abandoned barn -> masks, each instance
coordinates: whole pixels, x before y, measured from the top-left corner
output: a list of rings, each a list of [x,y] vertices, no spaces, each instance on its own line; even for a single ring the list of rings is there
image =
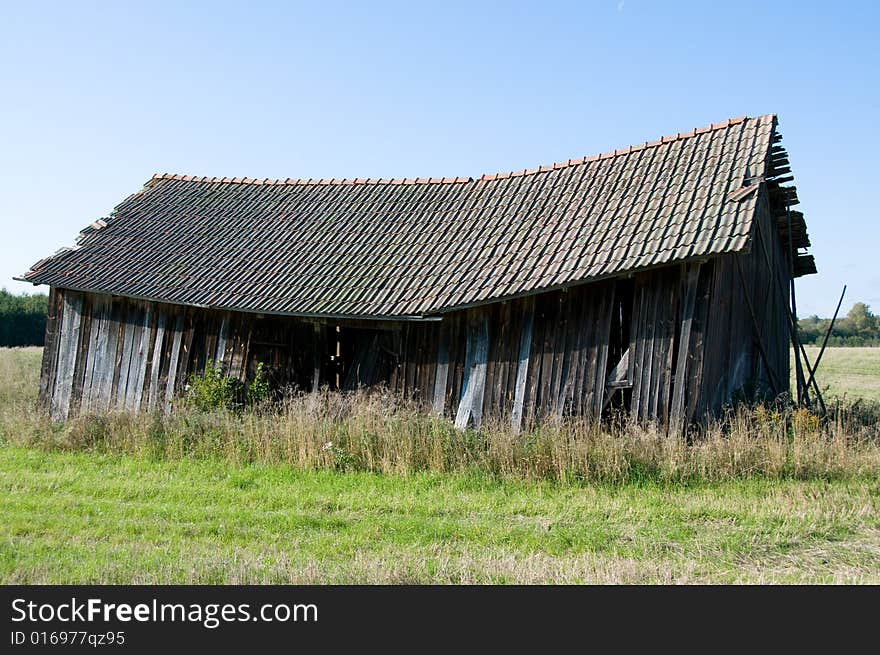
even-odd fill
[[[293,388],[346,390],[383,385],[455,420],[458,427],[478,426],[489,414],[518,426],[530,418],[624,411],[639,421],[698,420],[739,396],[771,396],[788,391],[794,278],[816,271],[802,214],[790,208],[798,203],[775,115],[731,120],[601,155],[516,172],[469,178],[316,180],[215,178],[160,174],[80,234],[77,245],[38,262],[20,279],[52,286],[39,398],[55,419],[112,409],[169,411],[190,377],[215,360],[227,375],[248,381],[261,362],[278,393]]]

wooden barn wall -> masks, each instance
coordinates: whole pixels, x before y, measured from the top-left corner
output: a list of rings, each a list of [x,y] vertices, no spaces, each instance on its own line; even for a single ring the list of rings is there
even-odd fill
[[[203,372],[208,361],[213,361],[228,374],[244,380],[252,377],[258,362],[263,363],[273,383],[279,387],[307,387],[312,384],[315,358],[319,340],[312,324],[273,317],[262,319],[246,314],[206,310],[56,289],[52,289],[41,375],[40,402],[58,420],[77,414],[94,413],[115,409],[134,411],[169,410],[175,398],[180,395],[192,373]]]
[[[789,364],[790,328],[786,292],[790,279],[790,267],[779,240],[773,218],[766,203],[762,201],[753,226],[751,246],[747,252],[724,255],[710,262],[713,274],[705,300],[707,319],[704,338],[702,380],[691,415],[697,418],[718,413],[723,405],[741,397],[774,397],[789,390]]]
[[[226,374],[248,381],[260,362],[277,390],[329,388],[348,390],[382,384],[434,411],[454,419],[458,427],[479,426],[487,416],[506,421],[515,428],[535,418],[577,415],[599,417],[611,405],[626,408],[636,420],[697,419],[716,412],[739,393],[770,395],[787,390],[789,328],[785,291],[790,269],[765,202],[756,222],[750,251],[636,274],[629,278],[599,282],[452,313],[439,320],[422,322],[323,322],[210,310],[51,289],[39,397],[54,419],[121,408],[132,411],[169,410],[193,373],[201,373],[210,359],[221,365]]]
[[[610,326],[615,286],[614,281],[598,283],[453,313],[445,316],[442,323],[411,323],[402,328],[398,363],[390,378],[392,388],[436,411],[454,417],[458,426],[479,425],[486,416],[507,419],[518,425],[525,419],[554,415],[588,414],[599,415],[603,406],[608,359]]]

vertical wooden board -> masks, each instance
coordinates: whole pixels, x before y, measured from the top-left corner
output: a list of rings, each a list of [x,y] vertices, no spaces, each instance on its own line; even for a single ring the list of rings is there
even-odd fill
[[[467,427],[471,417],[471,410],[473,402],[473,390],[471,382],[476,353],[476,340],[474,334],[474,327],[469,319],[465,329],[466,337],[465,356],[463,374],[461,396],[456,413],[454,425],[457,429],[462,430]]]
[[[195,366],[194,351],[194,345],[199,317],[198,312],[191,312],[185,309],[182,313],[183,317],[183,333],[180,358],[179,356],[177,378],[179,387],[183,388],[187,383],[191,374],[203,372],[204,368],[198,368]]]
[[[449,367],[449,323],[444,320],[441,324],[438,335],[437,356],[437,365],[435,370],[435,374],[432,405],[432,410],[439,415],[443,415],[445,411],[447,382]]]
[[[587,372],[587,364],[589,345],[589,327],[590,309],[589,294],[584,294],[578,308],[576,326],[576,341],[574,350],[572,351],[573,365],[572,400],[573,413],[580,415],[584,414],[585,376]]]
[[[507,360],[502,407],[505,416],[509,416],[512,411],[516,396],[522,337],[528,309],[525,305],[524,298],[511,303],[510,325],[507,334],[506,356]],[[530,315],[528,321],[532,320]]]
[[[593,416],[592,408],[595,404],[596,386],[598,378],[598,366],[600,333],[599,329],[601,317],[601,308],[595,299],[588,305],[585,317],[584,336],[586,341],[583,355],[584,359],[582,363],[583,369],[582,386],[580,391],[581,395],[582,412],[588,416]]]
[[[125,401],[129,378],[129,374],[131,367],[133,346],[135,334],[139,325],[137,318],[137,312],[135,302],[129,302],[123,323],[122,344],[122,352],[120,360],[119,377],[114,397],[114,404],[116,408],[123,409],[125,406]]]
[[[672,421],[679,422],[684,418],[688,379],[693,375],[693,354],[690,349],[695,305],[697,297],[697,289],[701,267],[700,263],[692,263],[687,266],[683,282],[684,292],[680,315],[680,327],[678,337],[678,351],[674,371],[674,378],[672,398],[669,414]]]
[[[163,361],[164,345],[164,339],[167,317],[167,312],[163,309],[159,307],[152,355],[148,387],[148,410],[151,412],[156,409],[160,391],[160,375]]]
[[[82,300],[79,338],[74,346],[77,351],[70,402],[69,417],[77,414],[82,404],[83,390],[88,362],[91,357],[89,348],[90,344],[92,313],[92,302],[93,296],[83,294]]]
[[[228,312],[223,312],[220,317],[220,321],[216,344],[216,348],[214,352],[214,360],[219,367],[224,371],[228,371],[228,367],[226,359],[227,353],[227,346],[229,338],[230,318]]]
[[[495,313],[495,320],[491,323],[492,331],[490,344],[489,365],[491,369],[491,378],[487,371],[487,378],[483,412],[484,416],[490,416],[500,417],[506,413],[506,404],[505,400],[506,388],[506,374],[509,362],[507,350],[510,326],[511,304],[506,302],[497,306]]]
[[[81,412],[86,413],[95,411],[99,402],[100,392],[100,377],[105,366],[107,342],[107,333],[109,306],[108,298],[101,296],[92,296],[92,318],[89,339],[89,357],[84,379],[80,408]]]
[[[405,343],[405,351],[406,355],[404,359],[405,364],[404,375],[405,386],[404,391],[406,397],[411,398],[416,397],[416,379],[418,355],[418,343],[416,330],[412,324],[408,323],[404,329]]]
[[[729,256],[723,256],[724,266],[724,275],[721,280],[724,299],[724,310],[721,315],[724,319],[721,323],[722,333],[718,343],[722,346],[721,356],[718,361],[719,367],[716,371],[716,381],[718,392],[715,400],[714,407],[719,409],[730,400],[732,381],[732,367],[733,345],[731,341],[734,331],[734,323],[739,320],[740,316],[734,317],[734,309],[731,291],[734,276],[733,263]]]
[[[140,346],[144,330],[143,317],[145,310],[144,304],[140,302],[136,302],[132,304],[135,309],[134,313],[131,317],[132,323],[126,326],[127,330],[131,331],[131,340],[129,362],[124,394],[123,403],[119,406],[130,412],[133,408],[134,399],[137,394],[137,376],[140,363]]]
[[[727,295],[727,263],[722,256],[714,259],[713,289],[711,295],[711,302],[708,312],[708,328],[704,348],[704,368],[701,383],[701,405],[699,409],[700,413],[716,413],[720,407],[724,393],[725,382],[723,368],[726,364],[729,345],[727,341],[727,334],[729,326],[729,299]]]
[[[521,428],[527,389],[527,384],[533,339],[534,309],[534,298],[530,297],[523,300],[522,305],[523,312],[520,330],[519,347],[517,357],[517,369],[513,405],[511,412],[511,426],[518,432]]]
[[[640,370],[639,395],[639,411],[635,417],[637,421],[643,422],[650,412],[651,382],[651,377],[654,349],[654,331],[656,324],[656,295],[648,283],[645,287],[644,321],[643,330],[643,350]]]
[[[714,264],[710,262],[702,266],[698,277],[696,297],[694,305],[694,318],[691,328],[691,345],[689,346],[690,360],[686,382],[685,421],[692,421],[696,417],[702,402],[702,379],[704,363],[704,352],[706,345],[706,333],[708,329],[709,311],[711,304],[711,297],[714,275]]]
[[[664,424],[668,423],[672,390],[673,358],[675,354],[675,348],[676,328],[678,324],[679,299],[679,278],[674,269],[670,269],[670,275],[667,286],[668,304],[666,308],[664,338],[663,365],[661,373],[662,384],[658,401],[657,416]]]
[[[140,333],[140,337],[137,347],[137,354],[136,365],[131,366],[133,373],[127,395],[127,408],[133,411],[139,411],[142,405],[144,384],[146,376],[148,360],[150,352],[150,344],[153,339],[153,303],[147,303],[144,313]]]
[[[523,319],[521,301],[508,303],[505,330],[503,354],[504,368],[503,377],[500,381],[500,390],[497,410],[500,416],[509,417],[514,402],[517,379],[517,372],[520,359],[520,341]]]
[[[630,347],[631,351],[628,375],[632,384],[631,403],[630,411],[632,418],[637,420],[641,409],[642,385],[642,370],[644,363],[646,316],[647,312],[645,287],[636,279],[634,287],[634,303],[630,336],[631,343]]]
[[[41,362],[40,379],[38,391],[38,403],[41,408],[48,410],[50,406],[50,400],[54,385],[54,375],[56,367],[59,342],[58,332],[61,327],[61,319],[62,307],[61,292],[52,286],[48,295],[47,317],[43,351]]]
[[[581,311],[579,319],[577,358],[575,389],[576,403],[576,412],[580,415],[588,414],[590,402],[589,397],[592,391],[592,384],[595,374],[590,362],[594,347],[595,317],[596,309],[593,302],[584,302]]]
[[[169,356],[169,365],[165,393],[165,413],[169,413],[172,408],[172,402],[176,392],[178,368],[182,347],[185,318],[183,312],[176,314],[173,332],[171,336],[171,348]]]
[[[99,365],[96,362],[95,377],[95,387],[92,397],[92,410],[100,412],[106,411],[110,408],[114,379],[117,374],[117,355],[118,345],[120,305],[119,301],[108,298],[105,308],[105,323],[102,327],[100,339],[103,343],[102,354]]]
[[[665,330],[667,306],[665,271],[660,271],[654,277],[652,288],[653,293],[656,299],[655,311],[653,317],[654,330],[652,342],[651,371],[648,399],[648,407],[645,416],[645,420],[656,420],[658,416],[658,403],[661,390],[665,348]]]
[[[148,332],[149,336],[146,346],[145,365],[141,389],[141,398],[139,409],[150,411],[149,399],[153,372],[153,365],[156,343],[158,332],[159,315],[162,310],[159,304],[154,303],[150,305],[152,309]]]
[[[569,352],[572,346],[573,335],[570,334],[573,328],[574,321],[572,315],[574,310],[571,291],[562,294],[559,317],[554,327],[554,345],[553,376],[551,394],[551,407],[556,416],[561,417],[565,409],[567,389],[566,384],[568,374],[571,368],[571,360]]]
[[[596,376],[594,384],[595,389],[592,410],[593,417],[597,420],[601,417],[605,397],[608,366],[608,358],[610,343],[610,334],[612,322],[612,315],[615,305],[615,286],[613,282],[606,283],[602,296],[602,305],[598,324]]]
[[[483,308],[488,320],[493,326],[493,337],[491,341],[488,345],[488,350],[486,368],[486,376],[482,401],[480,410],[482,415],[489,415],[494,404],[493,398],[496,385],[496,373],[501,370],[498,364],[499,350],[500,345],[498,341],[500,333],[500,313],[498,305],[494,305]]]
[[[540,375],[537,400],[535,408],[539,416],[545,416],[553,407],[551,392],[553,381],[553,365],[555,350],[555,331],[559,310],[558,298],[556,294],[548,294],[547,301],[544,305],[546,313],[542,322],[542,333]]]
[[[484,310],[477,310],[475,318],[477,323],[475,331],[476,342],[475,347],[474,369],[471,380],[472,396],[471,418],[475,428],[479,429],[482,423],[483,409],[490,336],[490,325],[489,314]]]
[[[528,418],[530,422],[539,412],[540,392],[544,344],[544,335],[548,318],[546,308],[546,296],[536,296],[534,300],[532,327],[532,339],[529,351],[529,361],[527,369],[526,390],[524,400],[523,419]]]
[[[450,414],[454,415],[460,402],[463,379],[463,367],[465,356],[461,326],[461,313],[456,313],[443,320],[450,320],[450,361],[448,374],[446,406],[449,410]]]
[[[77,359],[77,353],[80,334],[80,325],[83,300],[82,295],[75,292],[65,291],[63,295],[63,314],[59,346],[59,352],[57,370],[51,406],[51,415],[54,420],[64,420],[68,417]]]
[[[465,386],[455,419],[455,428],[462,430],[472,423],[475,428],[479,428],[482,421],[483,398],[485,387],[489,340],[489,320],[488,313],[481,309],[468,311],[468,324],[466,352],[466,379]]]

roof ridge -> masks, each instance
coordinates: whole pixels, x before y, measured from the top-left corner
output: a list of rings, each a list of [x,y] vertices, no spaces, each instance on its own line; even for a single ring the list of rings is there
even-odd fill
[[[344,185],[389,184],[405,185],[416,184],[451,184],[475,182],[473,177],[387,178],[328,178],[312,179],[295,178],[260,179],[244,177],[211,177],[165,173],[156,173],[148,182],[163,180],[212,183],[233,183],[263,185]],[[500,172],[482,175],[475,181],[490,181],[534,174],[616,157],[680,140],[691,138],[697,135],[728,128],[749,120],[775,120],[776,114],[767,114],[751,118],[745,115],[673,135],[663,136],[656,140],[603,153],[510,172]]]
[[[313,179],[295,178],[277,179],[267,178],[263,179],[243,177],[213,177],[166,173],[158,173],[153,175],[149,182],[164,180],[211,183],[227,183],[261,185],[355,185],[378,184],[398,184],[402,185],[419,184],[450,184],[472,182],[473,178],[463,177],[397,178],[325,178]]]
[[[747,120],[758,120],[775,117],[775,114],[767,114],[762,116],[752,117],[745,115],[735,118],[731,118],[719,123],[713,123],[708,126],[695,128],[687,132],[680,132],[675,135],[663,136],[656,140],[603,153],[540,166],[536,168],[513,171],[506,173],[483,174],[477,181],[490,181],[534,174],[611,158],[622,155],[626,155],[631,153],[696,136],[696,135],[727,128],[741,123]]]

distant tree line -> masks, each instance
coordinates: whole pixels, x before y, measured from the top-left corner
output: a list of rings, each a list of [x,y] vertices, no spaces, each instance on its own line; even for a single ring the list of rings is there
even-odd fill
[[[873,314],[869,306],[861,302],[855,303],[845,317],[838,317],[828,341],[828,346],[880,346],[880,317]],[[821,318],[814,315],[799,320],[799,331],[803,343],[821,345],[830,322],[829,318]]]
[[[15,295],[4,289],[0,289],[0,347],[15,347],[20,346],[43,345],[48,305],[48,295],[44,294],[24,295]]]

